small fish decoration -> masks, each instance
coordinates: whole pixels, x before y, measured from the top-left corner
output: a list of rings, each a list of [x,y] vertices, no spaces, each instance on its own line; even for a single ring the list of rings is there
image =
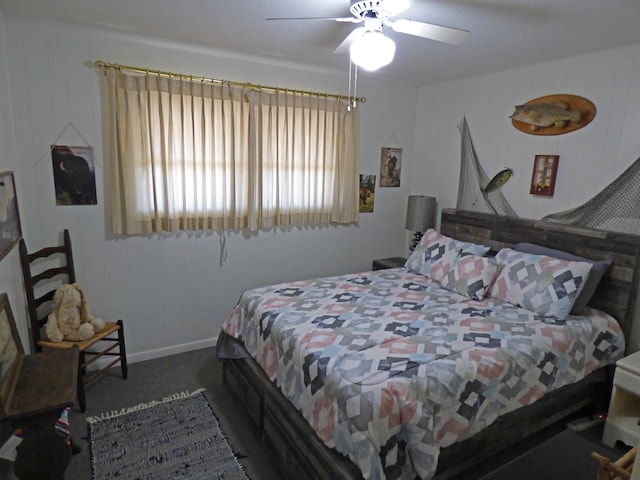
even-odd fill
[[[582,110],[570,111],[567,102],[557,102],[555,103],[546,103],[522,105],[517,105],[514,112],[509,118],[525,123],[529,124],[532,131],[536,131],[542,128],[553,126],[560,128],[564,128],[569,121],[578,124],[582,122],[583,118],[583,114]]]
[[[505,168],[495,175],[487,184],[483,190],[484,193],[489,193],[501,187],[505,183],[509,180],[513,174],[513,170],[509,168]]]

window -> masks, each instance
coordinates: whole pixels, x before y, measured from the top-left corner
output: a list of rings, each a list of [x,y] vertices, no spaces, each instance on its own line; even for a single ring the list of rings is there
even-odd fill
[[[233,86],[152,74],[134,75],[111,69],[107,71],[114,158],[112,165],[112,221],[114,234],[132,234],[165,231],[213,229],[262,229],[282,225],[349,223],[358,220],[358,173],[359,115],[357,109],[348,111],[344,102],[320,95],[312,96],[282,91],[274,92],[249,90]]]

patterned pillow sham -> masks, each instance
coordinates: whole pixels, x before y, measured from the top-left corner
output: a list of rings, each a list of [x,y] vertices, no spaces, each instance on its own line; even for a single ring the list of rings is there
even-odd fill
[[[407,260],[405,267],[410,271],[414,273],[429,276],[432,268],[437,263],[442,261],[444,255],[449,251],[462,252],[480,256],[484,255],[489,251],[489,247],[482,245],[459,241],[443,235],[432,229],[428,229],[425,233],[418,245]]]
[[[483,299],[497,274],[498,266],[495,258],[484,257],[465,253],[461,251],[451,250],[443,256],[442,261],[433,264],[429,276],[444,288],[478,301]]]
[[[583,288],[574,303],[571,313],[573,315],[580,315],[584,310],[593,296],[597,288],[600,281],[613,262],[609,259],[601,260],[592,260],[575,255],[562,251],[534,244],[523,242],[513,246],[514,250],[522,252],[549,256],[565,260],[576,261],[583,261],[592,264],[592,268]]]
[[[489,290],[488,296],[516,305],[544,316],[550,316],[562,319],[568,315],[579,294],[584,287],[591,269],[591,264],[584,262],[569,261],[543,255],[539,255],[520,252],[504,247],[495,257],[500,268],[500,272]]]

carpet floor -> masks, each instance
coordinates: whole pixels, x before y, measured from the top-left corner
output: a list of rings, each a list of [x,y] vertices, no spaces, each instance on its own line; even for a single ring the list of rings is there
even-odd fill
[[[72,408],[69,417],[73,440],[83,449],[80,453],[73,456],[65,475],[65,480],[91,480],[90,451],[87,438],[88,430],[86,418],[140,403],[150,402],[181,391],[193,391],[201,387],[205,388],[204,394],[219,420],[220,426],[251,480],[282,480],[270,458],[261,447],[257,433],[248,419],[222,385],[222,364],[216,359],[213,347],[128,365],[129,377],[126,381],[121,378],[119,368],[115,368],[87,387],[87,412],[81,413],[77,407]],[[556,425],[516,445],[508,451],[487,460],[469,472],[456,476],[453,480],[477,480],[506,466],[553,438],[564,430],[564,425]],[[593,473],[583,480],[595,480],[597,465],[589,456],[589,446],[602,447],[600,440],[602,425],[579,435],[587,440],[585,454],[578,454],[571,460],[585,465]],[[546,459],[537,459],[536,462],[552,462],[563,469],[553,477],[548,475],[537,478],[579,479],[571,474],[572,465],[562,460],[566,454],[554,447]],[[512,464],[509,468],[517,469],[508,473],[513,476],[487,477],[483,480],[501,480],[506,478],[522,480],[532,477],[523,477],[530,467],[519,467]],[[0,479],[13,480],[10,462],[0,460]],[[562,441],[565,451],[574,451],[574,444]]]

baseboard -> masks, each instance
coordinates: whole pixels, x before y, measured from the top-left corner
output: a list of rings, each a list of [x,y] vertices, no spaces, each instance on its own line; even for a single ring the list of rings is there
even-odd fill
[[[177,345],[173,345],[156,349],[131,354],[127,353],[127,359],[128,363],[134,363],[153,359],[186,352],[215,346],[217,342],[217,337],[200,340]]]
[[[218,337],[211,338],[175,345],[134,353],[127,352],[127,363],[130,364],[163,357],[216,346]],[[109,363],[109,359],[100,358],[89,369],[89,371],[103,367]],[[113,367],[114,368],[119,368],[119,364]]]

